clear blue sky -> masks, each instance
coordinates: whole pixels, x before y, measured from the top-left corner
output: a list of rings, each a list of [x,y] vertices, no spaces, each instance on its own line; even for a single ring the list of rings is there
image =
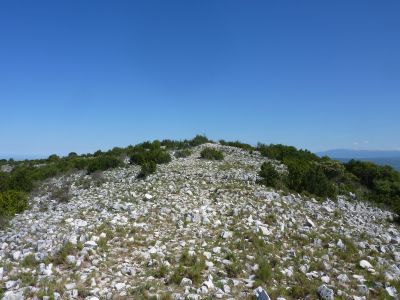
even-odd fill
[[[193,137],[197,132],[211,138],[238,139],[247,142],[283,143],[316,151],[335,148],[400,149],[400,1],[294,1],[152,1],[33,1],[5,0],[0,2],[0,154],[64,154],[71,151],[86,152],[133,144],[144,140],[169,138],[180,139]]]

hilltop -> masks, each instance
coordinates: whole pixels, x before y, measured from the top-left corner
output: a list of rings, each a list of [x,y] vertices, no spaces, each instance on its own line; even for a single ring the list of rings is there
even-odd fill
[[[30,183],[29,178],[36,178],[31,188],[20,192],[28,194],[27,203],[17,210],[0,231],[0,283],[4,286],[3,299],[262,299],[367,299],[384,299],[397,296],[400,286],[400,230],[396,222],[395,204],[382,201],[378,207],[377,197],[384,197],[355,175],[364,164],[344,166],[328,160],[320,160],[308,152],[284,146],[252,146],[235,142],[210,143],[207,139],[180,143],[166,142],[147,143],[126,149],[113,149],[115,155],[105,153],[84,157],[73,154],[66,158],[51,157],[47,160],[30,162],[28,172],[26,162],[11,165],[3,185],[25,187]],[[19,185],[10,178],[22,170],[27,171],[25,181],[20,178]],[[296,170],[302,170],[305,175],[294,175]],[[52,166],[53,172],[45,171]],[[361,197],[368,195],[368,201]]]

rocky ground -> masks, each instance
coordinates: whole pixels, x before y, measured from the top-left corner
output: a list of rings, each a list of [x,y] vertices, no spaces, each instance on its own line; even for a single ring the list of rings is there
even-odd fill
[[[8,227],[0,232],[0,284],[4,285],[2,299],[253,299],[319,299],[396,299],[400,272],[400,241],[399,228],[391,220],[392,214],[345,196],[332,200],[319,201],[303,196],[276,191],[257,184],[257,172],[265,159],[256,152],[252,153],[231,147],[209,144],[194,148],[191,157],[176,159],[165,165],[159,165],[157,173],[144,180],[135,179],[140,167],[128,166],[89,176],[78,172],[45,182],[31,201],[31,208],[13,219]],[[225,155],[224,161],[210,161],[198,159],[202,147],[218,147]],[[65,186],[69,187],[68,196],[60,194]],[[277,169],[284,168],[276,162]]]

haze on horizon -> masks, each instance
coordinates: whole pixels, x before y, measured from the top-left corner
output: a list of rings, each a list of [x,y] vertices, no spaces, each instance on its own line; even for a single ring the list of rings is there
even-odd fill
[[[0,1],[0,108],[0,155],[47,155],[53,153],[64,155],[72,151],[84,153],[156,139],[178,139],[191,138],[197,134],[205,134],[212,139],[240,140],[249,143],[280,143],[317,151],[342,148],[349,149],[400,150],[399,132],[400,128],[400,17],[400,1],[336,1],[332,2],[310,1],[249,2],[239,1],[117,1],[75,1]]]

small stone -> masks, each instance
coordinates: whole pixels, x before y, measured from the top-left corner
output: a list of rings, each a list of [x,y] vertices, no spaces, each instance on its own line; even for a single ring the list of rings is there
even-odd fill
[[[144,195],[144,200],[146,201],[150,201],[153,197],[153,196],[147,193]]]
[[[121,291],[121,290],[125,289],[126,285],[125,283],[117,283],[116,282],[115,287],[117,291]]]
[[[253,292],[253,293],[255,296],[257,300],[271,300],[269,296],[265,290],[261,287],[256,288]]]
[[[329,283],[330,281],[330,277],[326,275],[325,275],[321,277],[321,280],[325,283]]]
[[[231,238],[233,235],[234,234],[230,231],[224,231],[221,233],[221,237],[225,239]]]
[[[91,248],[95,248],[97,247],[97,243],[94,241],[86,241],[84,244],[85,247]]]
[[[191,286],[192,284],[192,280],[188,278],[182,278],[180,285],[181,286]]]
[[[306,218],[306,226],[313,227],[315,227],[315,225],[313,221],[307,217]]]
[[[271,235],[272,232],[265,226],[259,226],[259,229],[263,235],[267,236]]]
[[[85,227],[89,224],[85,221],[80,219],[76,219],[78,220],[74,220],[76,221],[74,222],[76,227]]]
[[[358,292],[362,295],[368,295],[369,293],[369,289],[366,285],[362,284],[363,285],[358,285],[357,288]]]
[[[389,286],[385,288],[386,292],[390,295],[389,296],[393,297],[397,297],[398,295],[397,296],[397,291],[395,287]]]
[[[342,283],[345,283],[349,281],[349,279],[347,275],[345,274],[341,274],[337,276],[337,280]]]
[[[65,284],[65,288],[67,291],[75,289],[76,285],[75,283],[67,283],[69,284]]]
[[[369,262],[365,260],[361,260],[359,263],[360,267],[364,268],[365,269],[373,269],[373,267]]]
[[[7,281],[5,284],[5,288],[7,289],[11,289],[17,286],[18,284],[18,282],[16,281],[9,280],[11,281]]]
[[[76,259],[75,256],[71,255],[68,255],[66,258],[67,263],[73,265],[77,264],[76,263]]]
[[[21,255],[21,251],[17,251],[13,252],[12,256],[15,261],[18,261],[20,259]]]
[[[325,285],[321,285],[317,290],[317,292],[319,296],[322,300],[333,300],[334,298],[334,292],[333,290],[329,288],[324,284]]]

